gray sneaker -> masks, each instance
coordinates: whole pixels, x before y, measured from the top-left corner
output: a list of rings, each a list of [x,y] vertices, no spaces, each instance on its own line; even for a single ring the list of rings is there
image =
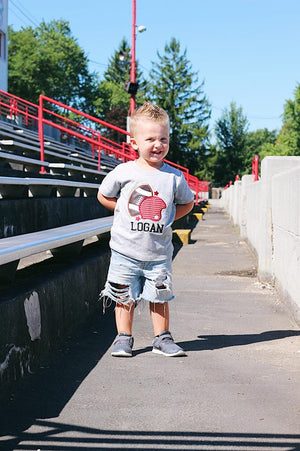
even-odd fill
[[[161,354],[165,356],[175,357],[178,356],[185,356],[186,354],[182,348],[176,344],[175,344],[171,334],[169,331],[164,331],[159,335],[155,337],[154,338],[152,343],[153,345],[152,353]]]
[[[131,357],[132,355],[132,349],[134,341],[133,335],[129,335],[125,333],[121,333],[116,336],[116,337],[113,343],[113,349],[111,354],[112,356],[121,357]]]

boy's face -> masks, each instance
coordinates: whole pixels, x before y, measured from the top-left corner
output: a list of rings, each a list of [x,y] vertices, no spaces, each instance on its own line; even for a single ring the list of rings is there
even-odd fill
[[[169,148],[169,124],[166,122],[158,122],[145,118],[141,118],[136,126],[136,129],[130,141],[133,148],[139,152],[139,161],[145,166],[149,166],[155,168],[161,168],[163,158],[167,155]]]

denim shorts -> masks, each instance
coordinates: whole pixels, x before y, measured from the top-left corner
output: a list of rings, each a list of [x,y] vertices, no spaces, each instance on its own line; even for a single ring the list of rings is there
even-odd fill
[[[110,264],[107,279],[104,290],[103,290],[100,297],[106,297],[118,303],[134,303],[138,304],[142,300],[155,303],[164,303],[174,299],[172,288],[172,274],[171,259],[159,261],[139,261],[126,256],[112,250]]]

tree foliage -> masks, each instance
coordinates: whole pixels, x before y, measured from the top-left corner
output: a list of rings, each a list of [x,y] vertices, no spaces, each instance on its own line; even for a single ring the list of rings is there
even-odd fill
[[[126,129],[127,116],[129,115],[129,110],[130,94],[127,93],[124,86],[126,82],[130,80],[130,48],[126,40],[124,38],[120,44],[118,49],[114,52],[113,56],[109,59],[109,64],[103,76],[104,79],[99,84],[100,97],[95,104],[98,115],[106,121],[125,129]],[[138,68],[138,63],[136,63],[136,80],[139,86],[139,89],[136,98],[137,104],[142,103],[144,90],[146,89],[147,84]]]
[[[130,47],[127,41],[123,38],[120,44],[118,49],[117,49],[109,60],[108,66],[104,74],[104,80],[123,86],[126,81],[130,79]]]
[[[157,53],[158,59],[157,63],[152,63],[153,67],[150,75],[151,83],[151,94],[152,100],[168,112],[170,119],[170,149],[168,158],[174,162],[187,166],[191,169],[191,172],[202,168],[209,135],[208,126],[208,122],[211,112],[210,105],[203,91],[203,82],[198,84],[197,74],[193,72],[185,50],[181,53],[180,44],[175,38],[172,38],[169,44],[165,46],[163,55]]]
[[[288,99],[284,105],[283,122],[283,126],[279,135],[277,141],[276,145],[284,151],[286,155],[295,156],[300,156],[300,84],[298,84],[295,90],[294,95],[294,100]]]
[[[269,155],[288,156],[300,156],[300,84],[298,84],[295,89],[294,94],[294,100],[289,99],[285,102],[283,116],[283,125],[278,135],[276,135],[276,140],[268,143],[268,141],[261,146],[259,155],[261,159]]]
[[[215,164],[214,175],[215,182],[225,185],[230,180],[234,180],[237,174],[242,175],[245,171],[245,161],[249,160],[249,152],[247,148],[247,133],[249,124],[247,118],[243,114],[242,108],[237,106],[234,102],[232,102],[229,109],[225,109],[220,119],[216,122],[215,131],[217,142],[217,155]]]
[[[129,99],[128,94],[124,91],[123,87],[110,81],[103,80],[98,86],[99,92],[99,96],[95,99],[94,104],[95,109],[94,114],[101,119],[118,127],[126,130],[127,126],[127,122]],[[112,131],[106,136],[113,140],[118,141],[120,136]]]
[[[191,172],[201,178],[211,179],[217,184],[223,185],[234,179],[236,174],[242,175],[250,172],[252,159],[256,153],[261,159],[268,155],[300,155],[300,84],[296,86],[293,99],[287,100],[284,106],[283,125],[279,133],[265,129],[248,132],[248,121],[242,110],[233,102],[224,111],[215,125],[216,144],[210,143],[209,123],[211,107],[204,91],[204,82],[198,82],[198,76],[187,57],[187,50],[181,50],[179,41],[173,38],[165,45],[163,53],[157,53],[157,61],[153,62],[149,77],[145,79],[136,62],[136,79],[139,85],[136,101],[137,107],[147,99],[154,101],[168,112],[171,126],[169,159],[189,168]],[[37,28],[30,27],[15,31],[9,27],[9,91],[22,98],[38,103],[39,94],[43,94],[125,129],[129,110],[130,95],[124,90],[124,83],[130,80],[130,47],[126,39],[122,39],[121,43],[109,60],[108,66],[101,80],[96,73],[88,72],[88,58],[73,36],[68,21],[56,20],[49,23],[42,22]],[[110,139],[117,139],[112,133]],[[122,63],[120,55],[124,57]]]
[[[248,151],[249,159],[245,161],[244,165],[246,170],[251,174],[251,168],[253,156],[257,154],[260,160],[263,158],[264,154],[266,148],[271,148],[276,144],[277,131],[275,130],[270,131],[266,128],[260,129],[253,131],[247,133],[247,139],[246,143]]]
[[[89,74],[87,57],[72,35],[68,22],[61,20],[57,20],[47,23],[43,22],[36,28],[29,27],[16,31],[9,27],[9,64],[8,85],[11,92],[34,103],[38,103],[39,94],[44,94],[72,107],[90,112],[96,95],[96,74]]]

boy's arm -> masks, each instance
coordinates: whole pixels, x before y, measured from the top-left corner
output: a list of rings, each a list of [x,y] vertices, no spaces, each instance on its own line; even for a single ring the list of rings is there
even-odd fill
[[[112,211],[114,211],[117,202],[117,198],[111,197],[107,197],[103,195],[98,191],[97,199],[102,205]]]
[[[192,201],[186,204],[177,204],[176,207],[176,211],[174,220],[176,220],[184,216],[189,213],[192,209],[194,205],[194,201]]]

